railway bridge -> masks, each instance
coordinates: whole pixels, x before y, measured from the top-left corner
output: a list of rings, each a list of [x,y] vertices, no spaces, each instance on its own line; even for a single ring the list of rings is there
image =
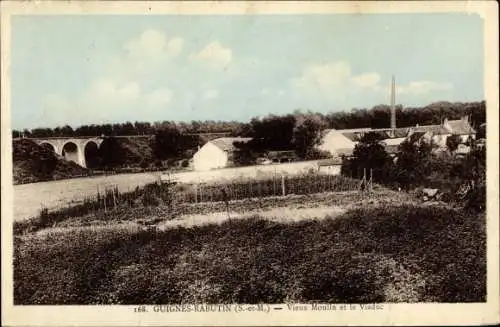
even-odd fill
[[[48,148],[65,159],[76,163],[83,167],[87,167],[89,157],[93,154],[96,154],[103,141],[108,138],[123,138],[127,139],[142,138],[154,139],[154,135],[144,134],[146,135],[105,136],[97,136],[49,137],[26,137],[14,138],[13,141],[24,139],[28,139],[40,145]],[[206,133],[187,133],[183,135],[195,135],[210,139],[227,136],[231,133],[227,132],[220,132]]]
[[[89,153],[93,152],[96,153],[105,138],[102,137],[49,137],[45,138],[28,138],[38,144],[51,150],[68,161],[72,161],[83,167],[87,167],[87,158],[89,157]]]
[[[87,167],[88,160],[91,155],[96,153],[102,143],[109,136],[76,136],[72,137],[52,137],[18,138],[14,138],[14,141],[22,139],[28,139],[38,144],[51,150],[68,161],[72,161],[83,167]],[[140,135],[136,136],[112,136],[115,138],[148,138],[153,137],[150,135]]]

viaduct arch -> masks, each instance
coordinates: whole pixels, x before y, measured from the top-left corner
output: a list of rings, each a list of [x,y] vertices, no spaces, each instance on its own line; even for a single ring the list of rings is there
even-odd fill
[[[93,138],[57,138],[37,139],[33,139],[33,141],[40,145],[51,149],[58,155],[69,161],[72,161],[83,167],[87,167],[89,154],[97,150],[103,141],[103,139],[98,137]]]

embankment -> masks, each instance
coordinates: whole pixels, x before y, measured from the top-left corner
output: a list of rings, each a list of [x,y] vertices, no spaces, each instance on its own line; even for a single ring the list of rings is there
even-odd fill
[[[13,142],[13,180],[14,184],[22,184],[62,179],[89,175],[89,170],[80,166],[74,162],[68,161],[57,155],[51,150],[41,146],[28,139],[24,139]]]

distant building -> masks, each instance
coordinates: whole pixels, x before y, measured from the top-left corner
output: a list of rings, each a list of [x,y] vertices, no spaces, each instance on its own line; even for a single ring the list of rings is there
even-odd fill
[[[370,133],[378,134],[383,141],[387,151],[390,153],[395,153],[399,146],[406,138],[410,132],[410,128],[382,129],[361,128],[359,129],[353,129],[341,130],[329,129],[324,131],[318,149],[319,150],[327,152],[333,157],[351,156],[355,147],[361,140],[365,134]]]
[[[458,135],[460,138],[460,143],[466,143],[470,138],[475,139],[476,132],[470,124],[467,117],[463,117],[462,119],[454,120],[449,120],[445,118],[442,124],[436,125],[416,126],[412,128],[408,137],[411,142],[417,142],[419,143],[423,141],[428,142],[432,141],[439,149],[445,149],[447,138],[452,135]]]
[[[234,163],[234,155],[237,149],[234,143],[237,142],[245,143],[249,142],[252,138],[232,137],[222,137],[206,142],[193,156],[193,166],[195,171],[204,171],[232,166]]]
[[[277,163],[290,162],[296,161],[299,159],[295,151],[286,150],[284,151],[269,151],[267,154],[267,158],[273,162],[273,163]]]
[[[355,146],[359,141],[363,133],[370,130],[368,127],[363,129],[339,130],[331,129],[325,130],[322,134],[320,143],[317,147],[318,150],[323,151],[329,153],[332,157],[351,156]]]
[[[399,152],[399,148],[402,143],[408,138],[404,137],[399,137],[397,138],[391,138],[385,139],[381,142],[384,147],[385,151],[392,157],[393,157]]]

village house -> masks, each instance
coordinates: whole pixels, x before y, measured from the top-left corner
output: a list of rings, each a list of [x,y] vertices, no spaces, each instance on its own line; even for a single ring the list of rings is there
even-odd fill
[[[252,138],[233,137],[222,137],[207,142],[193,155],[193,166],[195,171],[204,171],[232,166],[234,163],[234,155],[237,150],[234,142],[243,143],[249,142]]]
[[[388,153],[392,154],[396,153],[399,146],[407,137],[410,132],[410,128],[382,129],[361,128],[359,129],[351,129],[341,130],[329,129],[324,131],[318,149],[319,150],[327,152],[333,157],[351,156],[355,147],[366,133],[374,133],[379,134]]]
[[[362,128],[360,129],[350,129],[342,130],[328,129],[323,131],[322,134],[320,143],[317,147],[318,150],[329,153],[332,157],[351,156],[356,145],[359,141],[364,133],[371,130],[370,128]]]
[[[467,117],[456,120],[448,120],[446,117],[441,125],[431,125],[421,126],[417,125],[411,129],[409,136],[409,141],[419,143],[424,141],[428,143],[432,141],[435,146],[437,151],[442,151],[447,149],[446,142],[448,138],[453,135],[458,135],[460,139],[460,144],[464,144],[468,142],[469,139],[475,139],[476,132],[471,126]],[[464,151],[463,146],[460,151]]]

